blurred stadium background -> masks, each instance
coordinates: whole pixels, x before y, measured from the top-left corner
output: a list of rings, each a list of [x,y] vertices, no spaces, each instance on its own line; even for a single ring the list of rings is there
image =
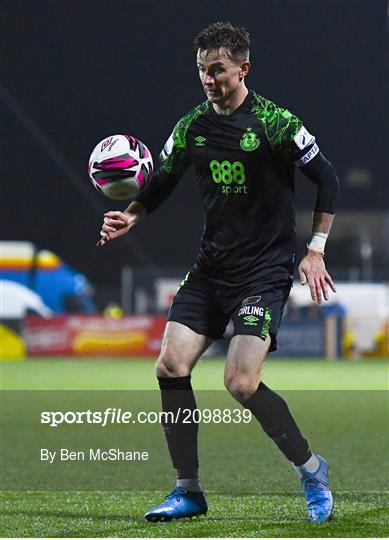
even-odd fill
[[[155,160],[177,119],[204,97],[196,73],[191,45],[192,36],[211,21],[224,19],[247,27],[253,37],[252,68],[247,85],[296,113],[317,137],[321,148],[335,166],[341,181],[341,196],[326,255],[327,265],[340,290],[325,307],[312,306],[307,289],[295,285],[282,327],[278,356],[301,358],[385,358],[388,354],[389,254],[387,85],[385,1],[376,0],[258,1],[166,2],[154,0],[105,3],[99,0],[56,2],[41,0],[34,2],[1,2],[3,60],[0,69],[0,99],[2,114],[1,150],[3,178],[1,204],[1,355],[3,359],[54,356],[156,357],[166,312],[177,285],[195,261],[202,227],[202,213],[193,174],[189,172],[165,205],[124,239],[98,250],[96,244],[104,211],[125,206],[108,200],[93,190],[86,173],[89,153],[99,139],[119,131],[134,134],[151,147]],[[307,180],[297,174],[296,201],[300,257],[310,233],[314,189]],[[225,352],[227,342],[219,342],[208,353],[218,357]]]

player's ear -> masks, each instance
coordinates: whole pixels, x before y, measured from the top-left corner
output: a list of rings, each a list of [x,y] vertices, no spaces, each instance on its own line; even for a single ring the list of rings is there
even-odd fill
[[[251,65],[249,60],[243,61],[240,65],[239,80],[241,80],[248,74]]]

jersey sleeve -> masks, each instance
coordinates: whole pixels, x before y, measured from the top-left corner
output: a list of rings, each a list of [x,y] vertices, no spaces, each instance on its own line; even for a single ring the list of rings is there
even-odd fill
[[[271,147],[275,153],[280,154],[285,157],[294,160],[296,154],[299,149],[298,144],[310,143],[310,140],[304,138],[303,130],[309,135],[303,126],[302,121],[286,109],[278,107],[272,103],[267,107],[267,111],[265,127],[267,138]],[[314,136],[308,136],[311,138]]]
[[[298,160],[303,155],[305,150],[310,148],[315,142],[315,137],[309,133],[303,125],[302,121],[288,110],[278,106],[273,102],[254,93],[254,99],[252,113],[256,116],[263,126],[267,140],[273,152],[279,157],[293,161]]]
[[[301,120],[285,109],[274,106],[270,108],[266,129],[269,142],[274,151],[279,154],[294,162],[311,181],[316,184],[317,190],[315,209],[316,212],[323,212],[334,214],[339,188],[339,181],[334,168],[331,163],[327,161],[321,153],[316,141],[315,136],[310,133],[303,124]]]
[[[187,153],[186,136],[186,124],[183,126],[183,119],[178,122],[169,138],[166,142],[160,154],[160,166],[152,178],[145,190],[140,193],[136,200],[143,204],[148,215],[155,210],[166,200],[177,185],[183,174],[189,165],[189,161]]]
[[[316,212],[323,212],[334,214],[339,190],[339,181],[334,168],[330,162],[321,154],[315,136],[310,133],[298,118],[285,109],[275,107],[273,114],[270,118],[268,125],[269,141],[274,151],[279,153],[295,163],[311,181],[316,184],[317,190],[315,209]]]
[[[180,175],[168,174],[160,167],[153,176],[146,188],[140,193],[136,199],[136,201],[142,204],[148,214],[149,214],[156,210],[170,195],[177,185],[181,177]]]
[[[176,175],[182,175],[189,166],[189,161],[187,151],[186,135],[187,129],[187,123],[184,118],[177,123],[172,133],[166,142],[160,154],[161,168],[163,172]]]
[[[177,185],[185,171],[191,164],[188,151],[187,138],[187,133],[190,125],[210,107],[207,101],[193,109],[180,120],[176,125],[172,133],[165,144],[160,154],[160,158],[161,164],[158,170],[152,178],[145,190],[138,196],[136,200],[144,205],[148,214],[154,211],[167,198]]]

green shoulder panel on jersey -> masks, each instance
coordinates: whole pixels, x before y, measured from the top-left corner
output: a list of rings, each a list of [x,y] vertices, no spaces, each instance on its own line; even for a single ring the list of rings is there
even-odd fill
[[[170,174],[182,174],[187,166],[186,158],[187,146],[187,142],[186,138],[187,132],[190,126],[196,119],[207,111],[209,107],[209,102],[206,101],[194,108],[182,118],[177,123],[170,137],[160,155],[161,162],[162,160],[161,169]]]
[[[287,110],[279,107],[271,101],[264,98],[253,92],[253,98],[251,111],[258,120],[263,124],[266,136],[272,149],[285,155],[288,156],[293,149],[293,139],[302,126],[302,121]]]

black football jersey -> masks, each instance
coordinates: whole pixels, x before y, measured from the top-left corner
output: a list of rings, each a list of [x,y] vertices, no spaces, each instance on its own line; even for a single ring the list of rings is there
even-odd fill
[[[148,212],[154,210],[170,192],[188,167],[194,166],[205,213],[205,222],[200,251],[196,264],[199,269],[220,283],[239,284],[258,279],[271,283],[288,281],[293,271],[296,247],[294,205],[294,165],[304,165],[319,152],[314,136],[309,133],[297,117],[250,90],[243,103],[230,115],[218,115],[209,101],[197,106],[179,121],[161,153],[161,167],[147,189],[138,198]]]

